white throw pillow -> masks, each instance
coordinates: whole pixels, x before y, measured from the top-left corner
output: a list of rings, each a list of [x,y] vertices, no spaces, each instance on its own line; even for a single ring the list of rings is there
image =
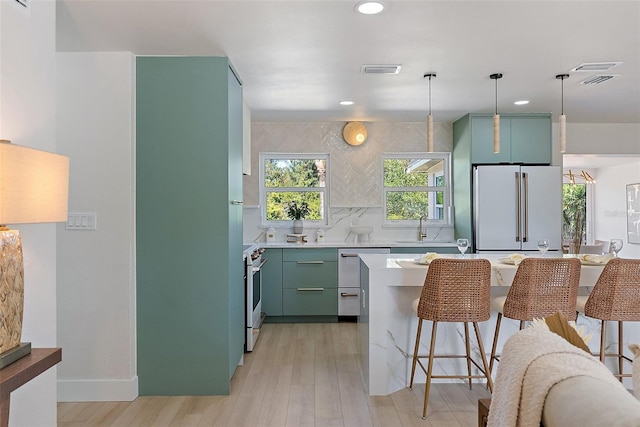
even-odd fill
[[[640,344],[630,344],[629,348],[634,355],[632,378],[633,392],[635,397],[640,401]]]

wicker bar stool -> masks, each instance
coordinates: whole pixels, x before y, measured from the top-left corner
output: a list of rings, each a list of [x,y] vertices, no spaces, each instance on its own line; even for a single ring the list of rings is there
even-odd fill
[[[578,297],[577,310],[585,315],[601,321],[601,331],[599,355],[600,360],[603,364],[606,357],[618,357],[618,374],[613,374],[622,381],[623,377],[632,377],[631,373],[623,374],[623,361],[633,362],[630,358],[623,354],[623,321],[640,321],[640,260],[615,258],[607,262],[594,287],[589,296]],[[618,346],[617,353],[606,353],[606,321],[618,321]]]
[[[432,378],[467,378],[471,389],[473,378],[485,378],[491,391],[493,386],[480,332],[477,322],[489,320],[490,314],[490,291],[491,269],[489,261],[485,259],[454,259],[438,258],[430,263],[417,308],[418,326],[412,364],[411,378],[409,388],[413,388],[415,369],[418,364],[426,374],[426,383],[422,418],[425,420]],[[464,322],[466,355],[435,355],[435,347],[437,326],[439,322]],[[466,358],[468,375],[433,375],[433,358]],[[418,355],[423,319],[432,321],[431,341],[428,355]],[[482,367],[471,358],[468,322],[473,324],[482,361]],[[471,368],[472,362],[483,375],[472,375]],[[420,359],[428,357],[428,365],[426,369]]]
[[[575,320],[577,315],[575,310],[579,283],[581,263],[577,258],[524,258],[519,265],[512,283],[506,296],[494,298],[492,302],[492,309],[498,312],[490,359],[490,371],[493,371],[494,361],[499,360],[496,352],[502,316],[520,321],[519,329],[523,329],[526,321],[531,321],[535,318],[542,318],[560,312],[569,320]]]

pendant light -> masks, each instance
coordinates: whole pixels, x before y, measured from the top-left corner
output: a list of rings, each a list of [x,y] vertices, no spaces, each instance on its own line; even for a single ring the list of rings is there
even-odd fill
[[[566,117],[564,114],[564,79],[569,78],[569,74],[557,74],[556,79],[561,79],[561,114],[559,118],[560,136],[560,152],[563,153],[566,151]]]
[[[436,73],[425,73],[424,78],[429,78],[428,95],[428,104],[427,127],[427,152],[434,152],[433,122],[433,118],[431,108],[431,80],[436,77]]]
[[[504,74],[498,73],[489,75],[491,79],[495,80],[495,113],[493,117],[493,153],[500,153],[500,117],[497,106],[498,104],[498,79],[502,78]]]

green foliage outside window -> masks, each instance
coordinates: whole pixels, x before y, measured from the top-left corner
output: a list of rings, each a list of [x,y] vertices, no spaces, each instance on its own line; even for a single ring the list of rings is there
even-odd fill
[[[264,166],[264,182],[266,189],[266,219],[270,221],[286,220],[290,218],[287,212],[287,207],[294,202],[300,207],[305,202],[310,212],[303,217],[308,220],[322,220],[324,209],[324,191],[314,191],[313,188],[325,187],[326,175],[326,161],[322,159],[297,159],[265,159]]]
[[[384,179],[386,211],[386,219],[391,221],[414,220],[424,217],[431,220],[438,220],[443,219],[443,208],[437,208],[444,206],[444,191],[434,191],[434,187],[446,187],[445,178],[443,172],[444,163],[442,159],[418,158],[398,158],[384,158]]]
[[[563,184],[563,240],[571,241],[574,245],[574,251],[579,250],[580,245],[584,242],[585,236],[586,214],[586,184]]]

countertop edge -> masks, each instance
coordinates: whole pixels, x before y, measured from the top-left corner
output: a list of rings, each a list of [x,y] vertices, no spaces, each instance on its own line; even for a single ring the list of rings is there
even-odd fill
[[[392,248],[396,247],[403,248],[453,248],[457,247],[455,242],[445,242],[441,241],[425,242],[401,242],[379,241],[374,241],[365,243],[341,242],[332,241],[330,242],[324,242],[320,243],[316,242],[297,243],[277,242],[260,242],[254,243],[265,248]]]

